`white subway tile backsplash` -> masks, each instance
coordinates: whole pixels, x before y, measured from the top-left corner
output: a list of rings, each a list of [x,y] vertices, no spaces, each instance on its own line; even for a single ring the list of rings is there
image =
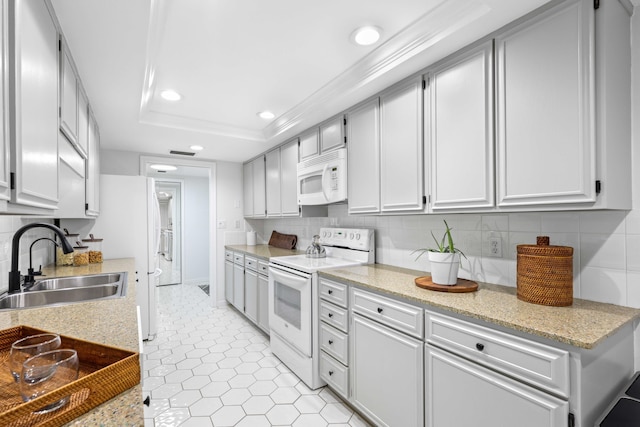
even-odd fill
[[[555,212],[551,213],[542,213],[541,233],[545,235],[556,232],[567,233],[576,233],[580,231],[579,224],[579,217],[578,213],[570,212]]]
[[[482,231],[492,231],[509,232],[509,215],[504,214],[502,215],[482,215],[481,217]]]
[[[580,224],[580,233],[591,233],[620,234],[625,232],[625,222],[626,212],[620,211],[589,211],[587,212],[579,212]]]
[[[633,234],[640,234],[640,210],[634,210],[628,212],[625,219],[626,235]]]
[[[587,267],[582,269],[580,278],[581,298],[620,305],[625,305],[627,300],[626,281],[626,271],[612,269]]]
[[[626,281],[627,283],[627,303],[623,304],[635,308],[640,308],[640,272],[631,271],[627,271]]]
[[[581,234],[580,251],[580,264],[582,268],[589,267],[594,267],[625,270],[626,261],[625,240],[625,236],[621,234]]]
[[[531,232],[537,235],[541,232],[541,221],[542,213],[514,213],[509,215],[509,232]]]
[[[640,235],[626,235],[626,267],[627,271],[640,272]]]

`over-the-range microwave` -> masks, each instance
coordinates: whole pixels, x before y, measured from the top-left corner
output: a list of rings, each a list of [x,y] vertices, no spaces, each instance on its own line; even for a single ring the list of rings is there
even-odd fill
[[[345,201],[347,198],[347,155],[346,148],[341,148],[301,162],[297,166],[297,193],[299,205],[321,205]]]

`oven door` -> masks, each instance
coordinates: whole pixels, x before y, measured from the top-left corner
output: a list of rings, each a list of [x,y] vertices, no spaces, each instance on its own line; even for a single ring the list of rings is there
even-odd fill
[[[311,342],[312,338],[311,323],[312,275],[284,267],[271,265],[269,269],[269,323],[271,331],[275,332],[292,346],[305,355],[311,358]]]

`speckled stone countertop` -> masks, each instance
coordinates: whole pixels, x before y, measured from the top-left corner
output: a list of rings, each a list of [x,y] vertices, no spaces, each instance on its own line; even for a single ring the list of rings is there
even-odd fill
[[[137,319],[134,259],[116,259],[80,267],[49,267],[42,270],[49,277],[56,277],[127,271],[128,275],[127,295],[123,298],[66,305],[62,306],[0,312],[0,329],[4,329],[17,325],[27,325],[90,341],[98,342],[132,351],[139,352],[138,323]],[[102,425],[123,426],[143,426],[142,390],[139,384],[72,421],[68,426],[98,426]]]
[[[424,276],[425,272],[378,264],[321,271],[320,276],[337,280],[389,294],[406,300],[439,308],[513,329],[585,349],[593,348],[624,325],[640,317],[640,310],[585,300],[575,299],[571,307],[551,307],[533,304],[518,300],[516,296],[516,288],[484,283],[479,283],[479,291],[468,293],[450,293],[427,290],[417,287],[414,281],[416,277]]]
[[[267,261],[272,257],[276,257],[294,255],[304,254],[306,252],[302,250],[293,250],[283,249],[267,245],[257,245],[253,246],[243,245],[228,245],[224,247],[231,250],[243,252],[246,254],[252,255]]]

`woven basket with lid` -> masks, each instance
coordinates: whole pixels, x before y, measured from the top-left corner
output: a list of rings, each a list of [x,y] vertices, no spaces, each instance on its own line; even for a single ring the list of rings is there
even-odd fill
[[[537,245],[517,245],[517,295],[518,299],[532,303],[551,306],[570,306],[573,302],[573,247],[549,245],[549,236],[537,236]]]

